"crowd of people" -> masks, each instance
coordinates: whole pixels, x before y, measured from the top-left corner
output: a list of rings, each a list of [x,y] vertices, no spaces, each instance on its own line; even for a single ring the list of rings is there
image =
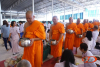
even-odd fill
[[[8,23],[5,19],[3,22],[3,25],[1,27],[1,36],[3,39],[5,47],[7,51],[11,49],[9,49],[7,47],[7,41],[9,43],[10,47],[11,48],[12,48],[12,52],[14,56],[16,54],[19,53],[19,48],[18,44],[19,38],[21,38],[23,34],[24,30],[24,26],[22,22],[23,21],[19,21],[19,24],[16,23],[16,21],[12,21],[10,25]]]
[[[94,20],[92,23],[87,20],[89,19],[84,19],[83,23],[80,23],[80,19],[78,18],[76,23],[73,23],[73,19],[71,16],[69,19],[69,24],[68,22],[65,26],[67,26],[64,28],[64,25],[62,23],[58,22],[58,20],[57,16],[53,16],[52,20],[53,22],[53,24],[52,25],[49,21],[47,27],[45,22],[42,23],[36,20],[35,21],[35,17],[32,12],[33,11],[27,11],[26,14],[26,18],[27,22],[25,23],[24,28],[22,24],[23,23],[18,22],[20,23],[20,27],[19,28],[16,26],[16,22],[14,21],[11,22],[11,28],[8,24],[7,21],[3,21],[3,26],[1,28],[2,36],[5,44],[6,50],[8,50],[7,45],[7,40],[9,44],[13,51],[13,53],[14,55],[18,53],[18,42],[19,38],[23,37],[28,38],[30,38],[31,42],[31,46],[27,47],[24,47],[24,51],[23,55],[22,60],[25,59],[24,61],[20,62],[18,66],[20,67],[21,63],[25,61],[26,60],[28,60],[30,63],[32,67],[41,67],[41,64],[43,64],[42,60],[43,58],[43,42],[41,41],[45,41],[47,42],[51,40],[51,39],[56,40],[56,45],[52,45],[51,43],[51,56],[52,54],[55,59],[53,60],[56,62],[55,67],[78,67],[75,64],[75,60],[73,52],[73,47],[76,47],[76,54],[78,53],[77,49],[79,49],[82,53],[82,57],[90,56],[94,56],[93,55],[91,51],[92,50],[96,49],[94,48],[100,49],[100,42],[99,29],[99,25],[100,25],[99,21]],[[84,66],[87,67],[97,67],[95,63],[94,62],[92,63],[84,63]],[[63,46],[64,48],[64,53],[62,50]],[[11,44],[10,41],[10,37],[11,39]],[[66,34],[64,37],[64,33]],[[81,38],[80,36],[81,34]],[[65,40],[64,38],[65,36]],[[61,60],[60,58],[61,56]],[[71,31],[73,32],[70,32]]]

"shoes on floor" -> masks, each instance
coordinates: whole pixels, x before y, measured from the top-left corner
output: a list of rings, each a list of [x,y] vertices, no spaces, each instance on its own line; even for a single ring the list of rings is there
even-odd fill
[[[9,50],[8,48],[7,51]]]

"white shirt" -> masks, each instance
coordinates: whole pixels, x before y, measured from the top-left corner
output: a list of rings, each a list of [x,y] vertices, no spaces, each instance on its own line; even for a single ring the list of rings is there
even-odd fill
[[[95,62],[91,63],[84,63],[84,67],[97,67],[95,63]],[[90,56],[94,56],[93,55],[90,51],[86,51],[88,52],[82,54],[82,57]],[[90,57],[89,60],[91,62],[95,60],[93,57]],[[87,59],[87,58],[86,57],[86,59]]]
[[[59,62],[61,63],[56,63],[54,67],[64,67],[64,62]],[[79,67],[71,63],[70,64],[69,63],[70,67]]]
[[[20,32],[21,34],[24,30],[24,25],[22,23],[19,27]]]
[[[47,24],[45,22],[44,25],[45,26],[47,27]]]
[[[100,43],[100,36],[97,37],[97,42]]]
[[[46,40],[49,41],[49,33],[46,33]]]
[[[51,24],[49,22],[48,26],[48,29],[50,29]]]
[[[97,30],[92,32],[93,39],[93,43],[92,50],[93,50],[96,44],[96,41],[99,34],[99,31]]]
[[[87,44],[88,46],[88,50],[91,50],[92,49],[93,41],[93,37],[90,42],[86,36],[83,40],[82,38],[82,42]]]

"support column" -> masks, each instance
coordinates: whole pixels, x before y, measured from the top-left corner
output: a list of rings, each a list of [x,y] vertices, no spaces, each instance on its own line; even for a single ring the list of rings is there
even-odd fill
[[[18,11],[17,13],[17,22],[19,18],[19,16]]]
[[[2,24],[2,19],[1,8],[1,0],[0,2],[0,26],[2,26],[3,22]]]
[[[4,13],[4,20],[5,18],[5,11]]]
[[[65,2],[64,4],[64,23],[65,21]]]
[[[32,6],[33,16],[34,14],[34,0],[32,0]]]
[[[11,8],[10,11],[10,23],[12,21],[12,17]]]
[[[79,7],[78,9],[78,18],[80,18]]]
[[[73,5],[72,8],[72,19],[74,17],[73,14]]]
[[[53,0],[52,1],[52,18],[53,16]]]

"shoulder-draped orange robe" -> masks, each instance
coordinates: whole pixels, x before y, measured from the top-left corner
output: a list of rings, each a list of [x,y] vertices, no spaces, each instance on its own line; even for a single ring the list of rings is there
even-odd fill
[[[26,47],[24,47],[24,53],[22,59],[26,59],[27,60],[31,63],[32,67],[41,67],[41,63],[43,62],[41,62],[43,57],[42,54],[42,50],[43,52],[42,47],[43,47],[42,40],[38,40],[40,41],[34,41],[32,46]],[[44,25],[40,22],[36,20],[30,25],[30,26],[26,28],[25,38],[26,37],[27,38],[31,38],[29,39],[33,38],[37,38],[44,39],[46,38],[45,30],[44,29]]]
[[[64,48],[64,49],[69,48],[67,49],[73,50],[74,41],[75,35],[76,34],[72,34],[66,33],[65,43]],[[76,28],[77,30],[77,25],[74,23],[72,23],[68,25],[66,30],[71,29],[75,31],[73,32],[77,32]]]
[[[51,30],[52,28],[52,39],[57,40],[59,40],[59,37],[61,33],[65,33],[64,25],[63,24],[58,22],[56,25],[52,26]],[[56,57],[54,58],[59,57],[62,55],[62,51],[63,41],[63,37],[64,37],[63,35],[60,41],[57,45],[51,45],[51,55],[53,55],[53,57]]]
[[[94,30],[90,28],[93,28],[95,26],[91,23],[88,23],[88,25],[90,29],[89,29],[87,30],[92,31]]]
[[[76,36],[75,37],[74,46],[78,48],[82,42],[82,38],[80,38]],[[77,30],[76,34],[79,35],[77,34],[82,34],[81,28],[82,29],[84,33],[84,28],[83,24],[79,23],[77,26]]]
[[[82,26],[84,26],[85,32],[87,31],[89,27],[88,24],[89,23],[86,23]]]
[[[95,25],[99,26],[99,22],[93,22],[94,27]]]

